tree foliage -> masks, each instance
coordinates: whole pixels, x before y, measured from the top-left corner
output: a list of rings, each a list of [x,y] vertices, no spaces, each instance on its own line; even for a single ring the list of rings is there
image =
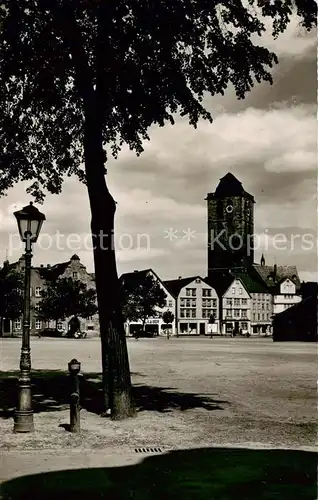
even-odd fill
[[[15,320],[21,316],[23,308],[23,280],[21,275],[15,271],[6,263],[0,270],[0,334],[2,334],[2,329],[3,319]]]
[[[164,307],[166,298],[166,293],[155,278],[151,274],[137,273],[134,275],[129,275],[128,279],[122,279],[121,284],[121,304],[124,320],[135,321],[141,320],[144,328],[147,319],[153,317],[158,317],[159,313],[158,308]]]
[[[175,317],[173,313],[169,310],[167,311],[165,311],[162,315],[162,317],[164,324],[169,324],[173,323]]]
[[[91,289],[87,289],[86,284],[79,281],[75,281],[70,278],[62,278],[48,283],[46,287],[41,294],[41,300],[39,303],[39,317],[45,320],[53,320],[55,321],[64,320],[68,317],[73,316],[86,318],[93,315],[97,312],[96,299],[96,292]]]
[[[228,0],[224,1],[190,0],[158,1],[136,0],[2,0],[0,12],[0,118],[1,140],[0,165],[0,194],[20,180],[34,180],[30,193],[43,200],[43,188],[54,193],[60,192],[64,176],[75,174],[84,182],[86,176],[80,163],[84,162],[85,122],[88,105],[96,104],[92,110],[101,130],[103,143],[115,157],[124,142],[139,155],[143,150],[142,139],[149,139],[147,129],[153,124],[163,126],[166,121],[173,123],[176,112],[188,117],[191,124],[195,126],[200,118],[212,120],[211,114],[203,107],[202,101],[205,93],[222,94],[230,82],[234,85],[238,98],[243,98],[256,81],[272,81],[270,69],[277,61],[275,54],[253,41],[251,36],[264,34],[266,17],[272,21],[272,33],[275,38],[285,30],[292,16],[297,15],[302,26],[308,30],[316,24],[316,3],[312,0],[289,0],[271,2],[267,0]]]

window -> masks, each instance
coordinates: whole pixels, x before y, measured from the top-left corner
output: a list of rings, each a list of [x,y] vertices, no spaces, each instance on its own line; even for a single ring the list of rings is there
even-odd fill
[[[40,307],[39,304],[36,304],[34,308],[36,312],[39,312]]]
[[[190,296],[190,289],[187,288],[186,291],[186,296]]]
[[[217,299],[212,299],[212,305],[213,307],[217,307]]]
[[[41,287],[35,287],[35,297],[41,297]]]
[[[232,313],[231,309],[227,309],[226,311],[226,315],[227,317],[231,317],[232,315]]]
[[[247,318],[247,310],[243,310],[245,309],[241,310],[241,317],[243,318]]]
[[[190,307],[190,303],[191,305],[190,299],[186,299],[186,307]]]
[[[192,296],[196,296],[196,289],[191,289],[192,291]]]
[[[232,287],[232,293],[234,296],[235,292],[235,287]]]
[[[253,321],[257,320],[256,319],[256,315],[257,314],[253,313]]]
[[[185,311],[187,319],[188,318],[190,318],[190,309],[186,309]]]
[[[202,291],[202,295],[206,297],[211,297],[212,293],[212,290],[210,289],[203,289]]]
[[[180,311],[180,317],[183,318],[185,317],[185,311],[186,310],[182,309]]]
[[[21,320],[17,320],[14,322],[14,326],[15,330],[21,330]]]
[[[241,299],[242,303],[241,301],[242,305],[247,305],[247,299],[245,298],[243,298]]]
[[[191,299],[191,305],[192,307],[196,307],[196,299]]]
[[[260,320],[260,313],[258,313],[258,320]]]
[[[180,305],[181,307],[185,307],[185,299],[181,298],[180,301]]]
[[[234,305],[236,306],[240,305],[240,299],[239,298],[235,298],[234,301]]]
[[[77,272],[73,272],[73,279],[78,279],[78,273]]]
[[[242,288],[239,288],[239,293],[241,296],[243,292]]]
[[[232,306],[232,299],[227,299],[226,303],[227,305]]]
[[[173,301],[171,300],[166,300],[166,307],[172,307],[173,305]]]
[[[191,309],[192,313],[192,318],[195,318],[196,316],[196,309]]]
[[[247,323],[245,322],[243,322],[241,323],[241,327],[243,330],[247,330],[248,328]]]
[[[64,323],[62,322],[58,322],[57,325],[57,330],[59,331],[63,331],[64,329]]]
[[[35,329],[41,329],[42,325],[42,324],[41,320],[37,319],[35,322]]]
[[[238,309],[234,309],[234,317],[240,317],[240,310]]]

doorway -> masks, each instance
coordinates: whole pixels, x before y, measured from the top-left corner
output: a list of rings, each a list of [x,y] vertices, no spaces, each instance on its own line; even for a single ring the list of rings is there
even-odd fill
[[[199,331],[200,335],[205,335],[206,331],[205,330],[205,323],[200,323],[199,326]]]

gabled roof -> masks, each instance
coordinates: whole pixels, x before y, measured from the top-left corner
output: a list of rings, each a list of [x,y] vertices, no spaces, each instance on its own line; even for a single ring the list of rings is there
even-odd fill
[[[36,270],[37,270],[40,275],[42,279],[49,280],[55,280],[61,276],[69,265],[71,261],[66,261],[68,262],[60,263],[56,264],[50,267],[40,267],[32,268]]]
[[[247,272],[243,273],[239,273],[233,272],[232,274],[236,277],[240,279],[243,283],[246,289],[249,293],[269,293],[269,291],[266,286],[262,284],[256,280]]]
[[[208,198],[214,197],[222,199],[221,198],[233,196],[243,196],[249,199],[254,202],[253,196],[246,192],[243,187],[242,184],[232,173],[228,172],[225,176],[221,178],[219,183],[214,193],[209,193]]]
[[[150,269],[139,270],[141,271],[138,270],[127,273],[122,274],[119,279],[122,282],[128,280],[132,280],[138,276],[139,278],[141,277],[145,277],[151,272],[155,274],[152,270],[152,269],[148,268]]]
[[[210,286],[208,282],[206,280],[199,276],[193,276],[191,277],[181,278],[173,280],[169,280],[164,282],[167,288],[174,297],[176,298],[178,297],[181,290],[183,288],[192,282],[197,279],[199,279],[204,282]]]
[[[223,296],[235,279],[234,276],[229,273],[223,274],[224,273],[215,272],[215,273],[206,278],[205,279],[205,280],[210,286],[214,288],[219,296]]]
[[[288,278],[295,283],[296,287],[299,288],[301,284],[296,266],[284,266],[280,265],[276,266],[276,277],[275,274],[275,266],[273,266],[254,264],[253,268],[266,285],[271,288],[276,286],[282,280]]]
[[[155,277],[168,292],[171,293],[167,286],[151,268],[147,269],[138,271],[137,270],[132,272],[122,274],[119,279],[121,283],[126,282],[130,282],[130,283],[137,279],[141,279],[146,277],[149,273],[152,273]]]

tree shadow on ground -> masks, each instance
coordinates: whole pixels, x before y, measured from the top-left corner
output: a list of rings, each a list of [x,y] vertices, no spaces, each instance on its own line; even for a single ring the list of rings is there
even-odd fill
[[[95,500],[105,498],[113,500],[164,500],[231,500],[236,499],[251,500],[262,499],[299,500],[313,500],[316,496],[316,478],[317,454],[308,452],[277,450],[257,450],[214,448],[180,450],[148,457],[141,462],[132,466],[65,470],[21,477],[2,483],[2,500],[42,499],[77,500],[86,499]]]
[[[202,408],[208,410],[223,410],[221,405],[229,403],[218,399],[214,399],[210,396],[190,393],[179,392],[172,388],[149,386],[145,384],[137,384],[132,388],[137,411],[148,411],[167,412],[177,408],[182,411],[193,408]],[[69,373],[58,370],[32,370],[32,387],[33,409],[35,413],[62,410],[67,408],[69,404],[70,388]],[[102,399],[102,377],[100,373],[86,373],[80,379],[81,407],[90,412],[99,414],[103,412]],[[0,418],[12,418],[16,406],[18,371],[0,372]],[[132,376],[143,376],[138,373],[132,373]]]

